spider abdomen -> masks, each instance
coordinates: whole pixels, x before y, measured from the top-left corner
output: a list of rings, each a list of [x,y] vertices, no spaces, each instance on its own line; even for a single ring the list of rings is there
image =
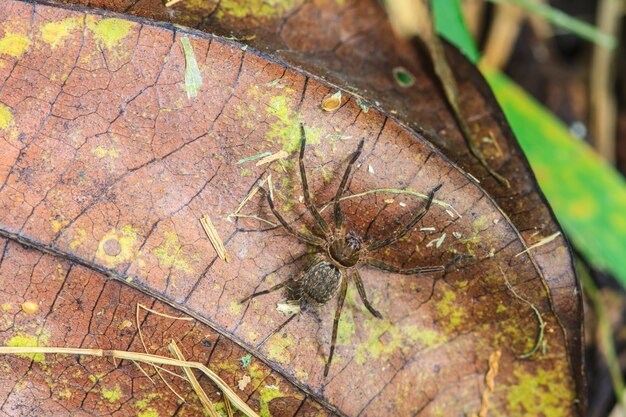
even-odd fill
[[[300,282],[300,288],[302,292],[309,300],[319,304],[324,304],[334,297],[338,292],[341,282],[342,275],[339,269],[329,262],[322,261],[313,265],[306,270]]]

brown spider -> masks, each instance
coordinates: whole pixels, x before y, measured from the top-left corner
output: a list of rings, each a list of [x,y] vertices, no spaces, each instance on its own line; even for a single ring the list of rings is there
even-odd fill
[[[403,226],[394,231],[390,236],[379,240],[374,240],[360,236],[355,232],[344,227],[344,219],[340,206],[340,199],[345,190],[353,165],[361,154],[365,141],[361,140],[346,169],[338,189],[331,203],[334,211],[334,227],[328,224],[311,200],[303,158],[306,144],[304,127],[301,123],[301,143],[299,157],[299,166],[305,205],[313,217],[316,230],[314,234],[299,232],[289,225],[275,207],[271,194],[260,188],[261,193],[267,198],[271,211],[285,229],[301,241],[315,248],[317,252],[297,279],[290,279],[265,290],[252,294],[240,301],[243,303],[255,297],[273,292],[286,286],[294,291],[296,299],[300,300],[303,296],[309,303],[321,305],[325,304],[339,293],[333,326],[331,345],[329,355],[324,371],[324,377],[328,375],[336,344],[338,325],[346,295],[349,277],[353,279],[362,302],[371,314],[380,319],[382,315],[372,306],[368,300],[358,267],[364,264],[377,269],[399,274],[412,275],[421,273],[443,271],[443,266],[420,267],[407,269],[399,268],[370,257],[369,253],[395,243],[414,228],[417,223],[426,215],[432,203],[434,196],[440,185],[431,190],[425,205]],[[288,320],[280,328],[287,324]]]

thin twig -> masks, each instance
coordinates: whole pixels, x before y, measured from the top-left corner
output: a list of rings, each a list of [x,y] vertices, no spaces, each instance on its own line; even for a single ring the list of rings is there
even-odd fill
[[[404,194],[414,196],[426,200],[430,199],[428,195],[409,190],[398,189],[388,188],[380,188],[378,189],[374,189],[359,193],[341,197],[339,201],[350,200],[348,199],[358,198],[366,195],[378,193],[383,193]],[[433,199],[433,203],[442,207],[452,210],[457,217],[460,218],[462,217],[454,207],[448,203],[437,199]],[[330,204],[330,203],[323,206],[320,210],[320,212],[324,211]]]
[[[505,281],[507,287],[516,298],[523,303],[529,306],[533,311],[535,315],[538,322],[538,328],[539,328],[535,343],[531,350],[525,353],[518,356],[519,359],[526,359],[532,357],[539,349],[542,343],[544,338],[544,334],[546,323],[545,323],[541,314],[534,304],[519,295],[514,289],[508,280],[504,271],[500,268],[502,274]]]

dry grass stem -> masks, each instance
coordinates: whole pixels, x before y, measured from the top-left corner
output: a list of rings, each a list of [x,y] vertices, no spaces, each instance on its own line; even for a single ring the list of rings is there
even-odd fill
[[[264,178],[257,183],[250,191],[247,195],[240,203],[236,210],[231,214],[230,213],[229,217],[236,217],[243,208],[248,201],[256,195],[259,190],[259,188],[263,186],[267,181],[267,179],[272,175],[268,176],[268,177]]]
[[[283,150],[281,150],[281,151],[263,158],[259,160],[256,164],[256,166],[259,166],[270,163],[274,161],[279,159],[283,159],[289,156],[289,155],[290,154]]]
[[[205,408],[210,416],[211,417],[219,417],[215,410],[215,406],[206,393],[202,388],[199,383],[192,371],[190,367],[183,367],[183,370],[186,376],[188,381],[191,385],[194,391]],[[174,340],[169,342],[168,348],[171,354],[180,360],[185,361],[184,356],[178,346]]]
[[[201,224],[211,243],[217,253],[219,258],[229,263],[231,259],[224,246],[223,242],[208,215],[206,215],[200,219]]]
[[[180,360],[163,356],[137,352],[132,352],[116,350],[92,349],[53,347],[14,347],[0,346],[0,354],[24,355],[25,354],[52,354],[75,355],[99,357],[105,357],[123,360],[135,361],[152,365],[164,365],[182,368],[186,367],[198,370],[207,376],[210,380],[214,382],[235,407],[244,413],[247,417],[259,417],[259,415],[254,411],[240,398],[235,393],[219,376],[208,368],[203,364],[198,362]]]
[[[173,318],[177,317],[168,316],[163,313],[159,313],[152,310],[138,303],[136,306],[136,313],[135,317],[138,334],[143,348],[146,353],[149,353],[146,345],[144,340],[140,324],[139,315],[140,308],[149,312],[153,312],[156,314]],[[185,401],[184,397],[177,392],[162,375],[160,368],[155,365],[152,366],[161,380],[167,387],[170,391],[176,395],[181,401]]]
[[[547,244],[551,242],[555,239],[560,235],[562,235],[560,231],[553,234],[542,239],[536,243],[528,247],[528,248],[521,252],[515,255],[515,257],[517,257],[531,250],[536,248]]]

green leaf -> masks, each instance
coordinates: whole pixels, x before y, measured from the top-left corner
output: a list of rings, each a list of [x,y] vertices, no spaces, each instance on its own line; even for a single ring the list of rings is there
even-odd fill
[[[465,24],[461,10],[459,0],[431,0],[436,29],[439,34],[443,36],[455,45],[465,54],[470,61],[477,63],[480,55],[473,39],[469,33]]]
[[[574,244],[593,265],[612,274],[626,286],[626,264],[623,259],[626,252],[626,183],[621,175],[596,154],[586,143],[573,137],[565,126],[524,91],[501,73],[483,71],[507,117],[513,130],[529,160],[542,189],[547,197],[564,229]]]
[[[617,38],[602,32],[593,26],[579,19],[573,17],[559,10],[548,5],[527,0],[487,0],[496,3],[512,3],[524,8],[529,12],[541,16],[553,24],[577,35],[587,40],[611,49],[617,47]]]
[[[614,275],[626,287],[626,264],[623,260],[626,250],[626,183],[621,175],[605,162],[584,142],[574,137],[559,120],[518,86],[501,73],[482,69],[534,171],[539,183],[564,230],[575,246],[591,264]],[[433,0],[438,30],[443,36],[465,51],[473,49],[467,46],[474,43],[463,22],[459,23],[460,8],[457,0]]]

